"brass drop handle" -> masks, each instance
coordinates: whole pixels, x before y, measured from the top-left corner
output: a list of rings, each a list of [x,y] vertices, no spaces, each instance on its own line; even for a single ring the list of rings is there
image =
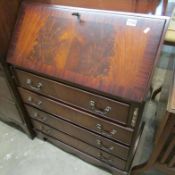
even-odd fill
[[[35,87],[32,83],[32,80],[31,79],[27,79],[26,81],[26,85],[27,83],[31,89],[37,91],[39,91],[43,85],[42,86],[42,82],[41,84],[40,82],[36,84],[36,85]]]
[[[96,127],[101,134],[108,137],[113,137],[117,132],[118,131],[114,129],[110,132],[104,130],[102,125],[101,124],[97,124]]]
[[[102,141],[99,139],[97,139],[97,145],[99,145],[101,149],[106,150],[104,151],[110,152],[114,150],[114,147],[112,146],[108,147],[104,145]]]
[[[98,109],[96,106],[96,102],[94,101],[90,101],[89,104],[91,108],[91,110],[98,114],[103,115],[104,115],[111,111],[113,109],[109,106],[106,106],[105,109]]]
[[[98,155],[99,159],[105,162],[112,162],[112,158],[111,160],[110,157],[106,157],[102,154],[104,153],[99,152],[101,153],[98,153]]]
[[[40,130],[47,134],[50,134],[51,132],[51,130],[50,129],[46,129],[44,126],[40,126]]]
[[[32,104],[35,106],[40,106],[42,103],[42,101],[40,101],[34,102],[31,96],[29,96],[27,100]]]
[[[47,120],[47,117],[43,116],[40,116],[36,111],[34,114],[34,118],[36,118],[40,120],[45,121]]]

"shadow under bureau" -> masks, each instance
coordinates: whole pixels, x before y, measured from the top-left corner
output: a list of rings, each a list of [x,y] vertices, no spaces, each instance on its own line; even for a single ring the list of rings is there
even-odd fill
[[[142,124],[141,119],[143,109],[149,89],[151,78],[167,24],[167,19],[163,17],[157,17],[90,9],[27,2],[22,5],[8,54],[7,62],[11,68],[24,107],[27,112],[35,132],[38,137],[48,141],[61,148],[85,160],[119,175],[128,174],[130,170],[139,139]]]

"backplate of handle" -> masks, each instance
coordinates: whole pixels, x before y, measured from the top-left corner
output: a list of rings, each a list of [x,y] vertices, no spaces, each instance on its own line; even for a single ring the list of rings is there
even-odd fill
[[[41,89],[42,85],[42,83],[40,83],[40,82],[35,85],[34,86],[31,79],[27,79],[26,82],[27,86],[28,84],[29,86],[32,90],[39,91]]]
[[[34,101],[32,97],[30,95],[27,100],[32,104],[35,106],[40,106],[42,103],[42,101]]]
[[[98,153],[98,155],[99,159],[105,162],[112,162],[112,159],[110,157],[106,157],[102,154],[104,153],[99,152],[101,153]]]
[[[38,119],[42,121],[46,121],[47,119],[47,117],[43,116],[41,116],[36,112],[33,114],[34,118]]]
[[[105,146],[101,140],[99,139],[97,139],[97,145],[102,149],[108,152],[110,152],[114,150],[114,147],[112,146],[108,146],[110,147]]]
[[[89,102],[89,106],[90,105],[92,111],[96,113],[101,115],[105,115],[111,111],[113,109],[109,106],[107,106],[103,109],[98,109],[96,106],[96,102],[92,100]]]
[[[113,130],[109,132],[109,131],[104,130],[102,125],[100,124],[96,124],[96,127],[99,132],[103,135],[109,137],[113,137],[117,132],[117,130],[113,129]]]
[[[47,134],[50,134],[51,132],[51,130],[44,127],[45,126],[40,126],[40,130]]]

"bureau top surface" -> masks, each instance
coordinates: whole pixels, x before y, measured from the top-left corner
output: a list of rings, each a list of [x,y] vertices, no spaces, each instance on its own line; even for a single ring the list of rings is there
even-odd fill
[[[90,89],[124,99],[138,102],[142,102],[145,98],[147,93],[152,72],[154,68],[156,57],[160,43],[161,38],[165,27],[166,19],[162,18],[156,18],[149,16],[139,16],[132,14],[128,14],[97,10],[69,7],[49,5],[37,3],[24,3],[22,6],[10,47],[7,60],[11,64],[58,79],[73,83],[75,85]]]

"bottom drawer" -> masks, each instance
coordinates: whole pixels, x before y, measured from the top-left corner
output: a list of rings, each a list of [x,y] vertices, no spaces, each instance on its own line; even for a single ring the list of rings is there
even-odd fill
[[[49,127],[37,121],[33,121],[33,124],[36,132],[41,132],[54,138],[59,140],[60,141],[73,147],[83,152],[100,160],[121,170],[123,170],[125,169],[126,161],[120,159],[105,152],[97,148],[91,146],[86,143],[85,143],[70,136],[59,131]]]

